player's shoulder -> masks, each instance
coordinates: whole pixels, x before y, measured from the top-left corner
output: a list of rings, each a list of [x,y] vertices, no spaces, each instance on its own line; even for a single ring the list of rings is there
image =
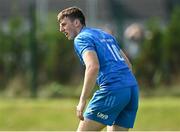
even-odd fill
[[[103,34],[104,33],[102,29],[89,27],[84,27],[78,35],[79,36],[81,37],[86,36],[97,36],[99,34]]]
[[[75,38],[74,41],[75,43],[80,41],[83,40],[87,40],[93,38],[93,33],[92,33],[90,28],[84,27],[80,32]]]
[[[76,37],[74,40],[75,43],[80,41],[85,40],[87,41],[92,40],[92,41],[95,40],[106,38],[111,38],[111,36],[114,40],[114,37],[110,34],[99,28],[85,27],[84,27]]]
[[[98,36],[99,40],[101,38],[105,39],[109,39],[110,38],[115,39],[115,37],[111,34],[107,32],[102,29],[98,28],[93,28],[92,30],[95,32],[93,33],[97,35],[94,36]]]

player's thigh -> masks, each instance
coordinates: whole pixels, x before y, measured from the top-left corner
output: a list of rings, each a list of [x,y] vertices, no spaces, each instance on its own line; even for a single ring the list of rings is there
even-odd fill
[[[129,129],[130,128],[126,128],[115,125],[111,125],[113,126],[107,126],[107,131],[128,131]]]
[[[88,119],[85,118],[84,121],[80,121],[77,131],[99,131],[105,127],[106,126],[98,122]]]

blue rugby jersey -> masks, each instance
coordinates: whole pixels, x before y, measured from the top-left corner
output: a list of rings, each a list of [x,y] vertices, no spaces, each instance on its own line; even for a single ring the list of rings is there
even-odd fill
[[[128,67],[124,59],[121,55],[120,52],[120,48],[117,41],[116,40],[113,36],[107,33],[102,30],[94,28],[90,28],[84,27],[76,37],[75,36],[74,43],[74,47],[75,51],[83,65],[84,65],[83,58],[83,53],[88,50],[92,50],[96,52],[99,62],[100,67],[98,75],[96,81],[100,88],[107,88],[114,89],[122,87],[127,87],[132,86],[137,84],[136,80],[134,76]]]

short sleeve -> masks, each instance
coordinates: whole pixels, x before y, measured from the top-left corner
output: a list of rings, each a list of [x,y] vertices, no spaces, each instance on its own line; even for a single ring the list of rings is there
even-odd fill
[[[90,50],[95,50],[95,46],[92,39],[89,37],[84,36],[80,36],[74,40],[74,45],[77,52],[82,56],[85,51]]]

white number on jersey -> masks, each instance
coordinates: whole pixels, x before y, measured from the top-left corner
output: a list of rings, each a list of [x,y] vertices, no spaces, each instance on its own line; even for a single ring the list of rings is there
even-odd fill
[[[124,59],[121,54],[117,47],[115,45],[111,45],[111,46],[107,44],[108,49],[109,49],[113,56],[116,61],[121,60],[119,61],[124,61]]]

